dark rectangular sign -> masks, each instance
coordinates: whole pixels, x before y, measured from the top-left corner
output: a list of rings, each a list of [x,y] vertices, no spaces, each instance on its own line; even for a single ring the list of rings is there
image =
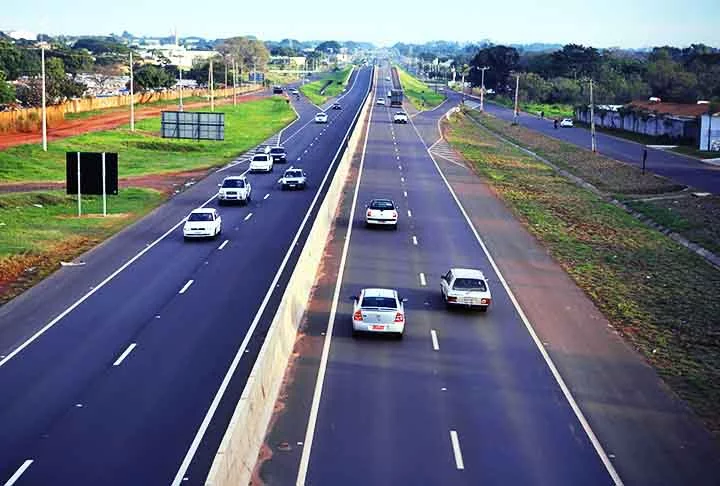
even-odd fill
[[[161,133],[163,138],[174,138],[204,140],[224,140],[224,113],[190,112],[168,111],[163,111],[161,119]]]
[[[103,195],[102,178],[102,153],[98,153],[80,152],[80,192],[84,195]],[[118,195],[118,153],[105,153],[105,174],[106,194],[111,195]],[[78,169],[77,164],[78,156],[78,152],[66,152],[66,178],[67,194],[77,194],[78,190]]]

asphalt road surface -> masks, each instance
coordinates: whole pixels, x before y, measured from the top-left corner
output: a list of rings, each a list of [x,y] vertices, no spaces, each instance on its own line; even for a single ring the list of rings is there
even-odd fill
[[[277,164],[274,174],[249,174],[253,187],[253,201],[247,206],[219,208],[223,221],[223,234],[216,241],[183,242],[181,223],[190,210],[201,205],[216,206],[214,196],[223,177],[247,171],[247,157],[243,157],[185,191],[138,223],[84,256],[85,266],[63,269],[0,309],[0,474],[0,484],[35,485],[124,485],[202,484],[296,260],[335,169],[335,161],[369,87],[372,72],[367,67],[352,75],[347,93],[340,100],[344,110],[329,112],[330,122],[322,126],[311,121],[317,109],[304,99],[293,101],[300,118],[284,130],[280,139],[288,151],[288,165]],[[276,181],[286,166],[303,166],[310,178],[306,191],[281,192]]]
[[[652,172],[691,187],[716,194],[720,193],[720,167],[704,163],[692,158],[665,150],[648,148],[648,153],[646,169]],[[587,149],[591,148],[590,130],[579,127],[554,129],[552,120],[542,119],[537,116],[522,112],[519,116],[519,124],[523,126],[561,140]],[[642,166],[642,157],[644,145],[605,134],[596,131],[597,148],[598,152],[613,159],[640,167]],[[513,118],[513,110],[500,105],[486,102],[484,106],[487,113],[511,122]],[[479,98],[473,97],[478,102]]]

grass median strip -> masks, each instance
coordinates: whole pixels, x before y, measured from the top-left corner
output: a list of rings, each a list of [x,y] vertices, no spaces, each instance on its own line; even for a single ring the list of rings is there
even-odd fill
[[[603,312],[623,336],[645,355],[675,392],[690,403],[716,433],[720,431],[720,339],[720,300],[716,297],[720,284],[720,272],[702,259],[662,234],[645,226],[621,209],[606,202],[599,196],[574,184],[543,163],[482,130],[464,114],[453,116],[446,130],[448,141],[495,190],[505,202]],[[654,190],[655,186],[642,182],[640,188]]]
[[[213,167],[224,163],[268,138],[294,119],[295,114],[284,100],[279,97],[243,103],[236,106],[225,105],[217,111],[225,112],[225,142],[163,139],[159,137],[160,125],[159,116],[136,122],[136,132],[131,132],[126,128],[89,133],[48,143],[48,152],[43,152],[40,144],[27,144],[0,151],[0,182],[43,181],[62,181],[65,177],[65,153],[76,151],[102,151],[119,153],[119,177],[175,172]]]
[[[404,94],[417,110],[422,110],[431,109],[441,104],[445,99],[445,95],[436,92],[427,85],[400,68],[396,66],[402,88]]]
[[[317,105],[323,104],[330,98],[338,95],[346,88],[352,68],[351,66],[344,69],[332,72],[325,76],[320,80],[311,82],[300,87],[300,91],[313,103]],[[326,88],[323,94],[319,93],[325,86]],[[329,80],[330,84],[328,85]]]

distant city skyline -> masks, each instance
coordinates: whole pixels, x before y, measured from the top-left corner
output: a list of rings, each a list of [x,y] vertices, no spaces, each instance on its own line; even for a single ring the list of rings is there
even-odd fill
[[[137,36],[169,37],[177,30],[181,37],[223,38],[241,35],[253,35],[263,40],[279,40],[289,38],[300,40],[328,40],[370,42],[378,46],[390,46],[397,42],[420,43],[435,40],[474,42],[486,39],[498,44],[527,44],[536,43],[559,44],[575,43],[599,47],[641,48],[668,44],[681,47],[697,42],[720,47],[720,0],[698,0],[694,2],[637,0],[606,0],[596,12],[576,0],[556,0],[547,5],[531,0],[516,0],[509,9],[509,4],[484,4],[470,1],[466,6],[451,9],[436,1],[420,8],[416,2],[405,8],[402,2],[387,2],[379,0],[365,0],[350,13],[332,3],[308,2],[301,4],[287,0],[276,0],[272,5],[258,4],[243,5],[225,0],[213,3],[212,9],[201,9],[196,1],[176,0],[172,2],[131,0],[99,6],[94,0],[75,0],[72,8],[58,0],[30,0],[16,3],[3,13],[0,30],[55,35],[107,35],[127,31]]]

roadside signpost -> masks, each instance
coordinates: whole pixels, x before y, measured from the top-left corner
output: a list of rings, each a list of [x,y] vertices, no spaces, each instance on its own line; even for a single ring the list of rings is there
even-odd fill
[[[78,203],[78,216],[82,216],[82,195],[102,195],[103,207],[103,216],[107,216],[107,194],[118,195],[118,153],[66,152],[66,186],[67,194],[76,194]]]

